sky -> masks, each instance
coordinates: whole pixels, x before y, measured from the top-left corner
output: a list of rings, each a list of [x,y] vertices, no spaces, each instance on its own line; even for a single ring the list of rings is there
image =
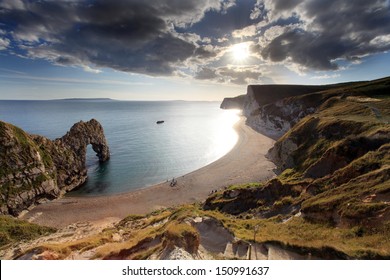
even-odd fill
[[[390,75],[390,0],[233,0],[162,0],[156,1],[134,0],[0,0],[0,99],[110,98],[124,100],[217,100],[246,93],[247,84],[324,84],[381,78]]]

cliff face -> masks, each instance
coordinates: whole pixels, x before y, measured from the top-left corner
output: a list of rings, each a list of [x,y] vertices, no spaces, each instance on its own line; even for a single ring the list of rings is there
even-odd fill
[[[324,96],[320,92],[337,87],[339,85],[312,86],[294,85],[249,85],[247,89],[247,94],[244,102],[243,113],[247,118],[247,124],[257,131],[272,138],[277,139],[287,132],[290,129],[301,119],[307,115],[314,113],[319,105],[326,99],[332,96],[331,94]]]
[[[1,188],[0,213],[16,215],[30,206],[47,199],[53,199],[85,182],[88,173],[85,166],[87,145],[91,144],[100,161],[105,161],[109,159],[109,150],[102,126],[93,119],[88,122],[80,122],[75,124],[66,135],[53,141],[41,136],[28,134],[19,128],[7,123],[0,122],[0,184]]]
[[[230,98],[224,98],[224,99],[220,106],[221,109],[243,109],[244,103],[246,97],[245,95],[241,95],[236,97]]]

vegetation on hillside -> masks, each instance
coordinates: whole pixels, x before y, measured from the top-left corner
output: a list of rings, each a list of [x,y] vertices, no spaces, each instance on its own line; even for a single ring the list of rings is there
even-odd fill
[[[35,239],[43,235],[46,235],[55,232],[55,229],[34,224],[29,223],[29,222],[17,219],[13,217],[4,215],[0,215],[0,248],[2,249],[6,248],[10,244],[23,241],[24,242]]]

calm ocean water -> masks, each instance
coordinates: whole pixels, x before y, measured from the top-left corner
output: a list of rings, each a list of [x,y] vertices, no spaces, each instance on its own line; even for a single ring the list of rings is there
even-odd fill
[[[237,111],[219,109],[220,102],[186,102],[182,101],[162,102],[149,102],[94,100],[61,100],[57,101],[0,101],[0,119],[18,126],[30,133],[43,135],[51,139],[63,136],[72,125],[81,120],[85,121],[95,118],[103,125],[111,153],[111,159],[106,163],[100,165],[90,146],[87,154],[88,182],[68,195],[104,195],[124,192],[162,182],[185,174],[213,162],[225,154],[233,147],[237,140],[237,135],[233,128],[234,123],[239,119]],[[157,125],[156,120],[164,120],[165,124]]]

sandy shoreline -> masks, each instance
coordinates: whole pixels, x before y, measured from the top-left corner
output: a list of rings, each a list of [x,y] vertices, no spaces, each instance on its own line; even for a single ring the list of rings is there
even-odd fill
[[[230,185],[261,181],[274,177],[273,169],[275,165],[264,157],[275,141],[258,133],[245,125],[245,118],[242,117],[235,127],[239,137],[236,145],[230,152],[218,160],[204,167],[178,178],[176,187],[171,187],[168,182],[122,194],[94,197],[65,197],[39,205],[23,216],[22,218],[38,224],[61,228],[70,224],[80,222],[88,222],[107,223],[120,220],[130,214],[143,214],[161,208],[204,200],[212,190],[223,188]]]

